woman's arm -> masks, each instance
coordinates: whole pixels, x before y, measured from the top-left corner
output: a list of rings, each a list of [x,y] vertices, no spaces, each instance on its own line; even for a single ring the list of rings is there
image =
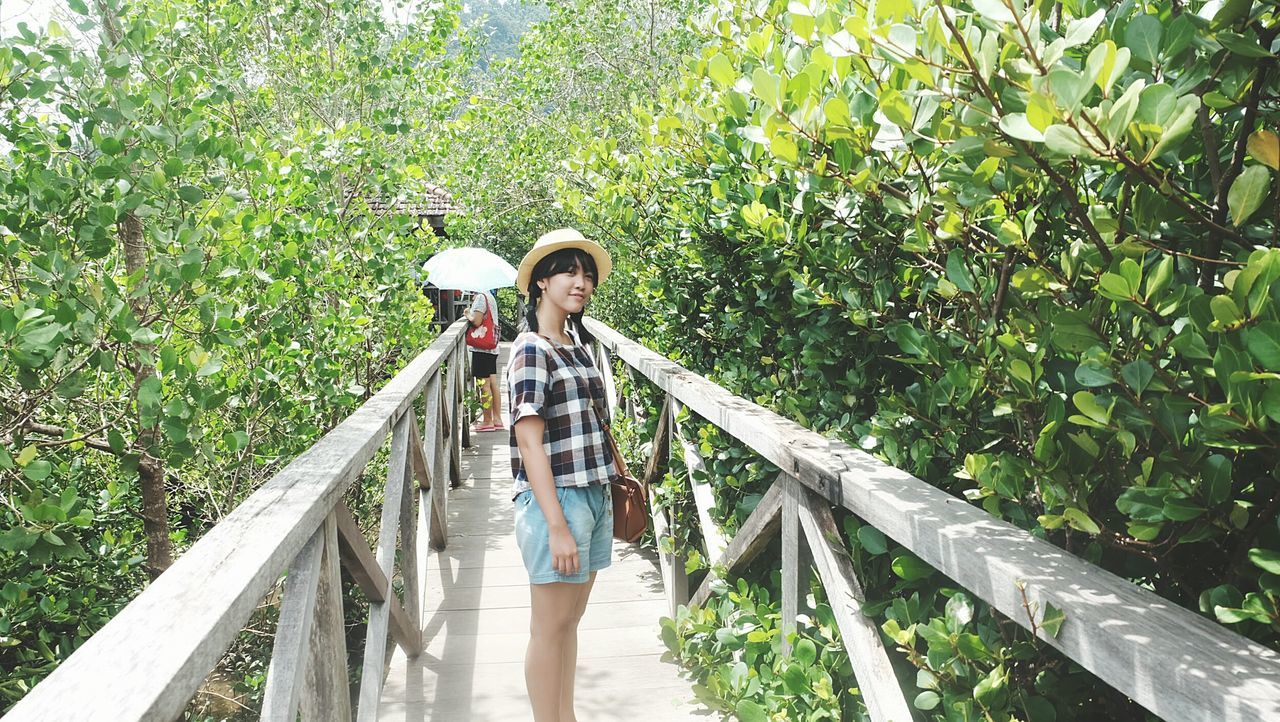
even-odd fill
[[[557,496],[550,462],[543,444],[545,421],[541,416],[531,415],[520,419],[515,425],[515,435],[522,462],[534,496],[547,522],[549,533],[549,541],[553,567],[559,574],[572,575],[580,572],[580,561],[576,543],[570,531]]]

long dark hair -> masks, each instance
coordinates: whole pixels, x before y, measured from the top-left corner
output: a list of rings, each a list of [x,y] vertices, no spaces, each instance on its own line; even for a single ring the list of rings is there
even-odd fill
[[[573,272],[579,268],[594,278],[598,278],[598,269],[594,259],[590,254],[578,249],[570,248],[556,251],[542,258],[534,267],[530,276],[528,291],[528,304],[523,325],[525,329],[536,333],[539,329],[536,311],[543,290],[537,285],[537,281],[565,272]],[[583,311],[569,314],[569,318],[580,341],[584,344],[590,344],[596,339],[588,332],[582,320],[585,312],[585,307]]]

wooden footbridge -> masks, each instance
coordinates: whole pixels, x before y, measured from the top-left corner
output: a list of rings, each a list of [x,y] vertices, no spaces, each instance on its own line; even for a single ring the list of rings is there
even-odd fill
[[[262,600],[285,580],[261,717],[270,720],[498,720],[528,719],[521,662],[528,619],[528,587],[512,541],[506,436],[492,432],[469,437],[461,400],[466,361],[461,322],[450,327],[376,395],[253,494],[11,710],[5,720],[166,720],[178,718]],[[1167,720],[1280,720],[1280,656],[840,442],[824,438],[729,392],[589,319],[608,381],[613,367],[656,385],[667,396],[648,473],[656,473],[671,450],[685,458],[708,558],[717,559],[717,573],[728,577],[782,534],[783,618],[795,620],[813,571],[825,587],[857,678],[840,682],[861,689],[872,720],[911,720],[912,679],[898,680],[876,624],[859,613],[860,588],[830,509],[845,507],[1151,712]],[[580,720],[717,718],[694,704],[691,686],[660,654],[657,620],[681,603],[702,604],[713,594],[711,579],[690,591],[681,559],[616,544],[614,566],[600,575],[582,627],[577,683]],[[739,440],[781,470],[773,486],[733,539],[726,539],[713,522],[714,490],[693,476],[703,463],[695,447],[684,443],[674,421],[682,405]],[[370,545],[342,501],[344,493],[391,438],[378,536]],[[362,664],[348,670],[342,603],[343,569],[370,602]],[[1058,635],[1049,634],[1034,615],[1050,605],[1066,614]],[[636,414],[638,409],[609,386],[611,413]],[[654,509],[656,535],[667,534],[666,511]]]

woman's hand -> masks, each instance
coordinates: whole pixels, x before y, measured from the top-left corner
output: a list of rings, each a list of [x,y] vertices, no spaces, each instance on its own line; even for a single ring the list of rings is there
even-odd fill
[[[578,550],[575,540],[567,525],[556,528],[551,528],[549,535],[549,546],[552,556],[552,566],[556,572],[566,576],[579,574],[580,570],[580,562]]]

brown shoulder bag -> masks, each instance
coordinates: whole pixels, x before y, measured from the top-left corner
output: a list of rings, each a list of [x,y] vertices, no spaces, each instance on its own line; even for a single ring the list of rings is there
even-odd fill
[[[614,522],[613,537],[622,541],[632,543],[640,539],[648,525],[649,515],[647,507],[647,485],[639,481],[630,473],[611,431],[603,416],[600,416],[602,426],[608,439],[615,463],[620,474],[610,481]]]
[[[640,539],[647,527],[649,519],[647,499],[647,485],[635,478],[630,472],[610,428],[606,415],[602,413],[594,396],[591,400],[593,410],[608,440],[613,459],[619,473],[610,482],[614,523],[613,532],[614,538],[628,543],[633,543]]]
[[[608,441],[613,458],[619,474],[610,480],[610,488],[614,521],[613,537],[624,542],[633,543],[639,540],[647,528],[649,519],[647,484],[636,479],[630,472],[613,435],[606,415],[601,411],[601,407],[591,390],[591,384],[587,382],[590,404]],[[565,352],[557,350],[563,356]],[[572,359],[565,359],[572,364]]]

